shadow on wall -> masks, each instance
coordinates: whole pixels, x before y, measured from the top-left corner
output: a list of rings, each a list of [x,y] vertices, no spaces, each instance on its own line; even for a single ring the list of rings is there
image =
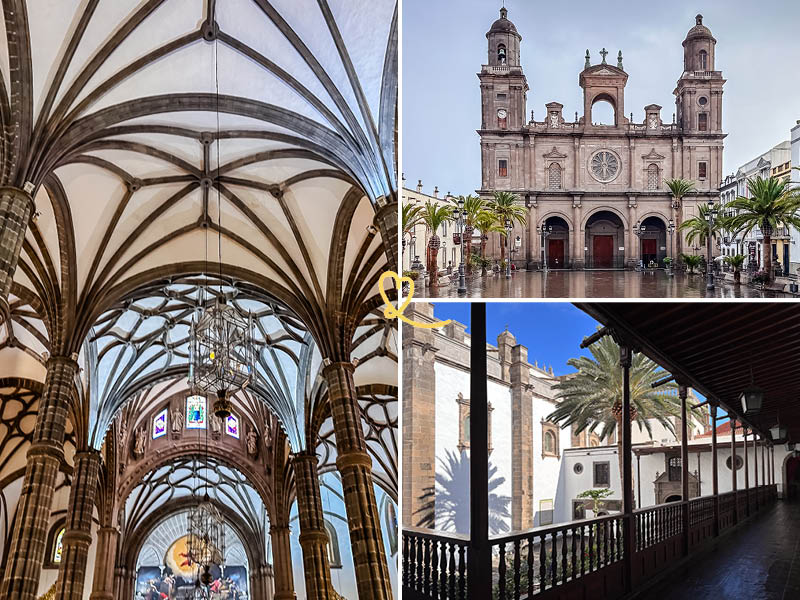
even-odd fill
[[[467,450],[459,452],[447,451],[445,459],[440,459],[441,470],[435,475],[436,483],[435,488],[427,488],[421,497],[424,506],[417,512],[419,519],[416,526],[442,531],[446,531],[466,535],[470,534],[470,460]],[[511,497],[496,494],[495,490],[505,482],[505,477],[496,477],[497,468],[490,461],[488,466],[489,480],[489,496],[488,500],[489,512],[489,535],[509,532],[510,528],[508,522],[511,516],[509,509]]]

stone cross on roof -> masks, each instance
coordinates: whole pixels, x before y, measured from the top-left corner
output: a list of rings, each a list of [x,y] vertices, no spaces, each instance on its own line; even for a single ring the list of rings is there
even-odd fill
[[[608,52],[604,47],[600,52],[600,53],[602,57],[602,64],[607,64],[606,61],[606,57],[608,53]]]

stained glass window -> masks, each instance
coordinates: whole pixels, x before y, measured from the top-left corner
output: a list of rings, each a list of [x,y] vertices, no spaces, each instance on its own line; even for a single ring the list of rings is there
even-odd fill
[[[153,424],[152,438],[156,439],[166,434],[167,420],[167,412],[166,407],[156,415],[154,419]]]
[[[62,558],[63,546],[63,537],[65,530],[63,527],[58,533],[55,540],[53,555],[53,563],[57,564],[61,562]]]
[[[238,418],[233,415],[229,415],[226,420],[226,434],[233,437],[237,439],[240,437],[239,430],[239,425]]]
[[[206,429],[206,397],[195,395],[187,397],[186,404],[186,429]]]

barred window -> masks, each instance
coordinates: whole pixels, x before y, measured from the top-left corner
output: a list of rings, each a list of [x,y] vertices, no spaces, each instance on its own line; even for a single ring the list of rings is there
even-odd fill
[[[703,161],[701,161],[698,165],[698,178],[701,179],[706,179],[707,177],[707,163]]]
[[[548,170],[548,185],[549,189],[554,190],[561,189],[562,185],[562,171],[560,166],[556,163],[552,163]]]
[[[708,117],[707,113],[700,113],[698,116],[698,131],[708,131]]]
[[[504,159],[500,159],[498,163],[498,176],[503,177],[508,177],[508,161]]]
[[[647,175],[647,190],[659,190],[659,167],[655,164],[650,164],[648,168]]]

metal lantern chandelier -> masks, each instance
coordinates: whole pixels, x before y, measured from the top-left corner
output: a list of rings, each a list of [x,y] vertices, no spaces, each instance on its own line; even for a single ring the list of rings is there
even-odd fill
[[[252,313],[245,317],[222,296],[215,301],[214,305],[204,311],[197,322],[192,324],[190,344],[190,363],[189,382],[193,389],[216,394],[217,398],[214,404],[213,413],[223,419],[231,414],[230,396],[237,391],[246,388],[252,380],[254,357]]]
[[[188,518],[187,553],[190,565],[195,567],[197,572],[197,585],[209,586],[213,581],[211,570],[212,565],[224,569],[225,553],[225,534],[224,521],[219,511],[211,502],[206,493],[201,503],[191,509]]]

